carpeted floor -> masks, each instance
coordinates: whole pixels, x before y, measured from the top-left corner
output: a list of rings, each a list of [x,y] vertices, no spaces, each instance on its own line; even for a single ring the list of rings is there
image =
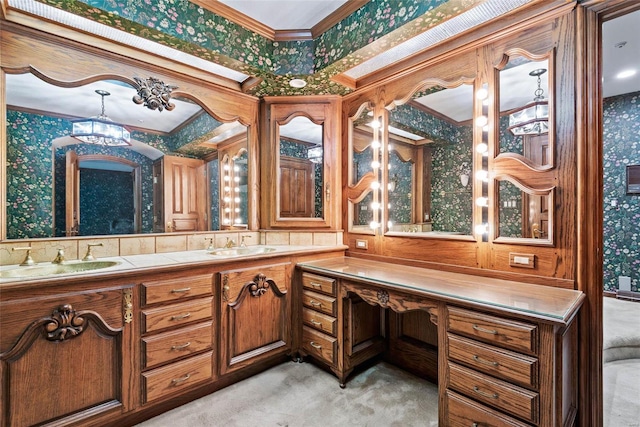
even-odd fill
[[[350,378],[345,389],[340,389],[336,377],[310,363],[287,362],[264,372],[142,423],[137,427],[243,427],[352,426],[372,427],[387,426],[437,426],[438,386],[381,361]]]

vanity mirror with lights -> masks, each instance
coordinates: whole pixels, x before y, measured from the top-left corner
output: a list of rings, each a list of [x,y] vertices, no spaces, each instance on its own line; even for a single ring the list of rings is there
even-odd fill
[[[178,85],[174,88],[168,106],[152,109],[135,102],[137,83],[125,76],[102,78],[94,74],[89,78],[79,70],[73,74],[74,85],[37,73],[18,73],[5,69],[7,134],[6,239],[113,235],[184,231],[203,231],[249,227],[249,199],[257,195],[250,195],[249,126],[257,118],[236,116],[228,110],[217,113],[217,98],[207,104]],[[117,141],[95,136],[113,132],[108,126],[123,130]]]

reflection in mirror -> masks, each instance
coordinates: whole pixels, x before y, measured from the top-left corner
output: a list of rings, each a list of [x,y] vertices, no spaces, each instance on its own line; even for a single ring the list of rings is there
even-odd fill
[[[389,181],[387,192],[389,206],[388,229],[392,232],[424,233],[428,235],[470,235],[472,231],[472,181],[468,177],[472,174],[473,154],[473,129],[472,125],[473,103],[473,85],[462,84],[454,88],[435,86],[424,89],[414,95],[412,100],[391,110],[388,129],[389,137]]]
[[[323,125],[312,122],[308,117],[298,116],[279,126],[279,218],[323,218],[323,166],[324,162],[323,141]]]
[[[172,98],[176,109],[160,113],[135,104],[132,99],[138,92],[129,84],[113,80],[96,82],[73,88],[57,86],[43,81],[31,74],[7,74],[6,78],[7,170],[6,189],[7,239],[13,239],[138,233],[163,232],[164,228],[154,230],[154,218],[163,213],[163,205],[154,206],[154,190],[163,188],[156,166],[165,156],[200,159],[207,163],[209,179],[202,182],[209,192],[210,205],[201,214],[212,219],[201,221],[205,228],[217,229],[219,187],[216,158],[218,145],[239,134],[246,134],[246,127],[238,123],[221,123],[209,115],[196,103],[186,98]],[[109,146],[84,143],[71,136],[72,120],[102,115],[123,126],[131,133],[130,146]],[[110,94],[104,97],[104,110],[96,90],[106,91]],[[162,196],[170,189],[164,188],[156,196]]]
[[[222,229],[235,228],[247,228],[248,199],[247,194],[248,162],[247,151],[244,146],[237,151],[233,155],[225,154],[222,159],[221,186],[222,199],[221,204],[222,208],[220,212]]]
[[[551,205],[550,194],[542,195],[533,194],[522,190],[512,183],[506,180],[501,180],[498,185],[499,193],[499,237],[540,239],[547,240],[551,239],[551,223],[549,215],[549,206]]]
[[[499,106],[500,110],[499,133],[499,152],[519,154],[529,160],[532,165],[539,167],[549,165],[549,104],[549,60],[534,61],[521,56],[511,57],[499,74],[500,84]]]

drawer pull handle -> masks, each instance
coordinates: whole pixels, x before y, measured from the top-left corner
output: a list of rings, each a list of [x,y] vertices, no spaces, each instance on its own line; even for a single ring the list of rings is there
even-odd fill
[[[499,363],[495,361],[490,361],[483,359],[476,355],[473,356],[474,361],[487,365],[493,366],[495,367],[499,366]]]
[[[322,323],[317,321],[313,319],[311,319],[310,322],[315,325],[318,326],[322,326]]]
[[[474,324],[472,326],[474,330],[481,332],[488,333],[493,335],[497,335],[499,331],[495,330],[491,330],[480,327],[478,325]]]
[[[311,286],[316,288],[320,288],[323,286],[319,283],[315,282],[310,282]]]
[[[479,387],[475,386],[474,385],[473,391],[482,396],[493,399],[498,399],[499,395],[496,393],[487,393],[482,391]]]
[[[188,312],[184,314],[171,316],[170,320],[174,321],[175,320],[182,320],[190,317],[191,315],[192,314]]]
[[[177,385],[186,381],[190,378],[191,375],[190,374],[186,374],[186,375],[180,378],[172,379],[171,381],[172,385]]]
[[[191,345],[191,342],[187,342],[187,343],[180,345],[175,345],[171,347],[171,350],[181,350],[185,349]]]
[[[315,307],[321,307],[322,305],[322,303],[312,300],[310,300],[310,304]]]
[[[187,288],[172,289],[171,292],[172,293],[183,293],[188,292],[192,289],[189,287],[185,287]]]
[[[311,340],[310,345],[313,347],[317,349],[322,349],[322,346],[312,341]]]

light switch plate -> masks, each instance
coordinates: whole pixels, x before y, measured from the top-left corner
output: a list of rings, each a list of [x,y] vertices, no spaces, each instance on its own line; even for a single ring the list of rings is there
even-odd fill
[[[524,268],[531,268],[531,269],[535,268],[535,254],[517,253],[509,252],[509,264],[511,267]]]

